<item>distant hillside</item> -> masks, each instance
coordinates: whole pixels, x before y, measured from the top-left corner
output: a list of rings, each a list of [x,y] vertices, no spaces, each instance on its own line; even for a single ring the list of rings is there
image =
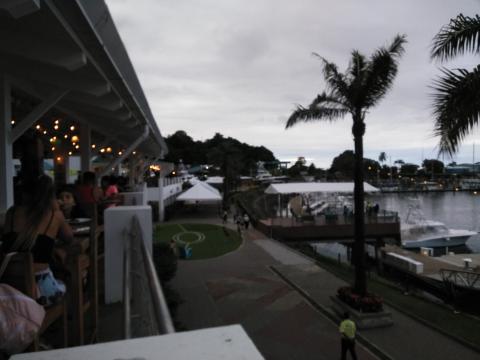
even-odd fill
[[[256,170],[256,162],[261,161],[274,161],[276,160],[272,152],[263,146],[252,146],[230,137],[225,137],[217,132],[212,138],[205,141],[195,141],[184,131],[180,130],[165,138],[169,151],[166,157],[167,161],[178,163],[181,159],[184,164],[196,165],[201,164],[209,164],[220,167],[224,167],[226,162],[232,163],[239,174],[250,174],[252,170]]]

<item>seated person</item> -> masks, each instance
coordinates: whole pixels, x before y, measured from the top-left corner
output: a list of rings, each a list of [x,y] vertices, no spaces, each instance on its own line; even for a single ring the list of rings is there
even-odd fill
[[[72,189],[68,187],[64,187],[57,195],[57,199],[60,209],[64,215],[65,219],[69,220],[79,218],[83,218],[87,217],[84,211],[78,206]]]
[[[78,201],[78,205],[84,212],[88,214],[90,210],[90,206],[100,203],[104,197],[102,189],[96,185],[95,173],[89,171],[82,174],[82,182],[76,186],[75,193],[76,197]]]
[[[115,206],[121,202],[116,180],[114,176],[104,176],[101,181],[102,185],[102,188],[104,195],[103,201],[106,208]]]
[[[54,185],[52,179],[44,174],[39,177],[25,184],[22,190],[22,201],[20,206],[13,206],[7,212],[5,222],[4,233],[2,237],[1,253],[4,254],[15,251],[32,253],[35,266],[35,276],[39,292],[39,299],[45,304],[51,304],[57,298],[65,293],[65,285],[56,279],[49,266],[54,264],[54,249],[58,238],[68,244],[73,241],[73,233],[55,199]]]

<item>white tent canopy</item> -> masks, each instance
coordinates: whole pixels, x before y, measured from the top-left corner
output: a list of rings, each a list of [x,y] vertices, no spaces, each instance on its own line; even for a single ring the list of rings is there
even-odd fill
[[[305,182],[303,183],[291,183],[271,184],[265,191],[265,193],[270,194],[281,194],[304,193],[353,193],[354,189],[354,182]],[[372,186],[364,181],[364,192],[377,192],[380,190]]]
[[[177,197],[177,201],[202,202],[215,202],[222,201],[222,196],[218,190],[204,182],[200,181],[191,188],[184,192],[184,193]]]

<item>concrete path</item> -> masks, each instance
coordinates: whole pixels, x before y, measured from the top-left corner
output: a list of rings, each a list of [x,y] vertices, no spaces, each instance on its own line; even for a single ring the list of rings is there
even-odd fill
[[[340,358],[340,344],[337,326],[307,303],[300,294],[288,285],[268,267],[272,265],[281,266],[285,264],[312,264],[309,259],[296,254],[268,239],[254,230],[244,231],[244,243],[237,251],[214,259],[189,261],[180,261],[177,274],[172,285],[180,294],[184,301],[178,311],[178,317],[188,330],[240,323],[245,329],[255,344],[266,359],[295,360],[323,359],[328,360]],[[378,359],[362,346],[357,344],[359,359],[371,360]]]
[[[392,313],[394,321],[394,326],[378,329],[362,330],[361,335],[393,358],[398,359],[456,359],[469,360],[480,359],[480,354],[463,346],[451,339],[399,312],[386,306],[386,310]],[[346,283],[316,265],[279,265],[274,267],[286,278],[307,293],[315,302],[333,313],[330,308],[331,304],[330,297],[338,287],[346,285]]]

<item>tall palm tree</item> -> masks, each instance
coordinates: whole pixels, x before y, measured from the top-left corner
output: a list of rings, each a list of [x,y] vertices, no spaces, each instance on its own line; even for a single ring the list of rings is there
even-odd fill
[[[379,159],[378,157],[379,162],[383,164],[386,161],[387,157],[386,153],[385,152],[381,152],[379,155]]]
[[[435,91],[434,98],[435,134],[440,137],[440,152],[452,155],[458,150],[461,141],[479,121],[480,113],[480,64],[472,70],[460,69],[451,70],[442,68],[442,76],[435,81],[433,87]],[[431,54],[432,59],[447,61],[465,53],[480,54],[480,16],[468,17],[461,14],[452,19],[448,25],[444,26],[434,38]]]
[[[368,59],[356,50],[352,51],[349,65],[345,73],[338,72],[337,66],[317,54],[313,54],[322,61],[323,73],[326,83],[327,90],[316,97],[308,107],[298,106],[287,121],[286,128],[290,128],[300,122],[306,122],[318,120],[334,120],[350,114],[353,120],[352,132],[354,137],[355,160],[354,175],[354,200],[355,208],[354,231],[354,246],[355,279],[354,288],[355,292],[363,296],[367,293],[365,259],[364,208],[363,137],[365,130],[365,116],[368,110],[378,104],[390,88],[397,73],[398,61],[404,51],[404,46],[406,39],[404,35],[397,35],[389,46],[379,48]]]

